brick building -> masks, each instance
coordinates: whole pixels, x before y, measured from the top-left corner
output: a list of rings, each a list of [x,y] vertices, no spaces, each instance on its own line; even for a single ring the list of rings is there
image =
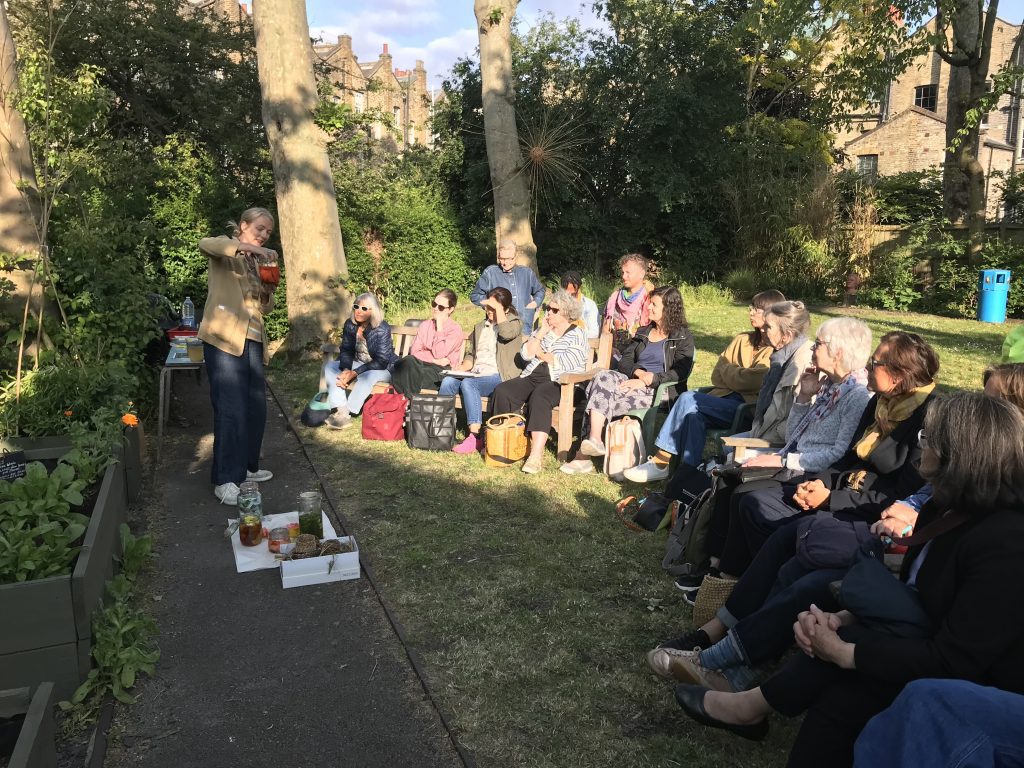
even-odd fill
[[[386,43],[376,61],[361,64],[353,51],[351,35],[339,35],[337,43],[314,45],[314,52],[328,68],[328,76],[333,84],[336,101],[347,104],[358,112],[375,109],[391,117],[397,136],[382,123],[374,124],[374,136],[395,150],[418,144],[432,145],[432,134],[429,123],[431,111],[431,95],[427,87],[427,74],[422,61],[417,60],[412,70],[395,69]]]
[[[951,67],[932,51],[921,56],[901,75],[889,84],[881,100],[862,113],[852,116],[852,124],[837,134],[836,145],[846,153],[846,167],[853,168],[866,175],[886,175],[940,167],[944,159],[947,91]],[[1020,99],[1005,93],[993,109],[982,121],[979,159],[991,180],[985,186],[990,212],[994,212],[998,189],[992,189],[991,173],[996,171],[1009,172],[1020,164],[1024,135],[1020,118]],[[997,72],[1012,55],[1014,43],[1021,27],[997,18],[993,36],[990,71]],[[930,30],[935,30],[935,18],[925,25]]]

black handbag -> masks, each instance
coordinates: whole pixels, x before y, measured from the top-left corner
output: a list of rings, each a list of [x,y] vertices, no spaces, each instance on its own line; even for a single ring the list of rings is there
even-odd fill
[[[455,397],[435,395],[413,395],[410,399],[406,417],[406,439],[409,447],[424,450],[451,451],[455,442],[456,415]]]
[[[878,558],[884,553],[881,541],[871,534],[869,525],[865,522],[840,520],[826,512],[818,514],[800,519],[797,523],[796,558],[805,567],[813,569],[845,569],[852,565],[862,550],[871,552]]]

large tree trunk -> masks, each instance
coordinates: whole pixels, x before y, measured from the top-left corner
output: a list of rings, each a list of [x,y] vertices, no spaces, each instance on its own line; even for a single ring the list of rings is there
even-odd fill
[[[37,219],[33,203],[36,183],[26,126],[21,116],[15,109],[14,101],[17,85],[16,52],[9,26],[4,3],[0,0],[0,252],[15,254],[31,254],[35,256],[38,251]]]
[[[951,223],[968,225],[968,261],[973,266],[979,266],[983,245],[986,216],[985,185],[985,170],[980,161],[980,118],[967,127],[967,113],[976,107],[985,96],[991,55],[992,36],[999,0],[992,0],[987,13],[983,15],[981,3],[976,0],[959,0],[951,18],[952,42],[950,77],[947,90],[946,137],[947,152],[943,170],[944,213]]]
[[[290,328],[286,346],[291,354],[314,348],[327,339],[328,331],[341,326],[351,310],[351,297],[345,287],[348,276],[334,186],[326,148],[328,136],[314,123],[313,114],[318,98],[313,74],[311,44],[304,0],[254,0],[253,13],[264,123],[272,156],[280,232],[286,269],[288,315]]]
[[[530,224],[530,196],[526,180],[522,171],[523,160],[520,148],[514,106],[515,98],[512,71],[511,26],[519,0],[475,0],[474,7],[479,33],[485,142],[493,192],[496,241],[512,238],[519,245],[519,263],[537,270],[536,250]]]

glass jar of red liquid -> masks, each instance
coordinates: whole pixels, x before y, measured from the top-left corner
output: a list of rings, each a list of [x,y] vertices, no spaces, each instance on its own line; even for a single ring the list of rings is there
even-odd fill
[[[277,254],[260,256],[258,266],[259,272],[259,276],[262,282],[275,286],[280,283],[280,269]]]
[[[263,520],[261,495],[255,482],[248,481],[243,483],[240,489],[237,502],[239,517],[239,535],[240,543],[244,546],[257,546],[262,542]]]

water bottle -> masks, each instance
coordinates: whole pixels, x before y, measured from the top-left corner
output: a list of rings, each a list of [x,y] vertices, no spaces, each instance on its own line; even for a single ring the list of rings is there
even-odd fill
[[[182,326],[191,329],[195,329],[196,325],[195,320],[195,309],[194,304],[188,295],[182,304]]]

